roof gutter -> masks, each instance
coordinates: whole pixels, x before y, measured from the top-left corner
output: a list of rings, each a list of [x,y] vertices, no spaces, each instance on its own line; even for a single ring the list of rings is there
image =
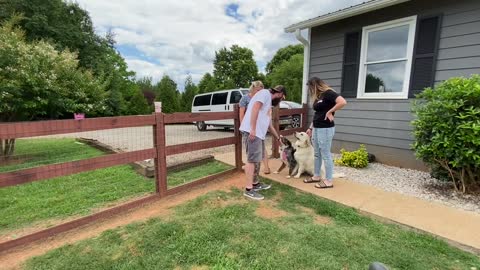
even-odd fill
[[[300,29],[296,29],[295,34],[296,39],[302,43],[304,47],[303,75],[302,86],[302,104],[306,104],[308,101],[308,90],[306,84],[308,80],[309,73],[310,59],[310,29],[307,30],[308,40],[304,38],[301,34],[301,30]]]
[[[294,24],[290,26],[285,28],[285,32],[290,33],[295,32],[298,28],[300,30],[322,25],[350,17],[376,10],[399,4],[410,1],[411,0],[373,0],[368,2],[354,6],[315,18]]]

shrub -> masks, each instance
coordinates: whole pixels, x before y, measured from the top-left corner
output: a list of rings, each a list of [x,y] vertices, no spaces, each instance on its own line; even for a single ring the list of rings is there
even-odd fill
[[[367,166],[368,164],[368,153],[366,150],[365,145],[361,144],[358,150],[349,152],[344,149],[341,149],[341,158],[336,159],[335,162],[338,165],[346,166],[350,167],[359,168],[363,168]]]
[[[450,178],[454,185],[455,189],[463,192],[472,191],[480,186],[480,76],[475,75],[470,78],[452,78],[442,83],[433,89],[428,88],[418,95],[412,107],[412,112],[418,117],[412,123],[414,130],[414,142],[413,147],[417,157],[432,167],[435,174],[438,170],[435,166],[440,166],[447,171]]]

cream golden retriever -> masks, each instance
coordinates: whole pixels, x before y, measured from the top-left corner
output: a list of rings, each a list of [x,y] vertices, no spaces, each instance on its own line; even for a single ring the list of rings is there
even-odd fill
[[[312,145],[311,140],[307,133],[303,132],[296,132],[294,136],[297,140],[295,143],[296,150],[294,155],[297,162],[298,169],[296,174],[293,178],[300,178],[303,173],[309,174],[313,176],[314,172],[314,149]],[[325,174],[324,165],[322,161],[321,175],[319,176],[323,179],[325,178]],[[334,174],[332,178],[341,178],[345,176],[342,174]]]

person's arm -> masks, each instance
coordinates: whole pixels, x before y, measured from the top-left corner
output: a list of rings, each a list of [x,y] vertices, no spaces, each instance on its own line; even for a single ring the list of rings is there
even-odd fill
[[[240,123],[242,122],[245,115],[246,109],[246,107],[239,107],[239,111]]]
[[[257,101],[253,104],[250,104],[251,107],[253,105],[251,116],[250,125],[250,137],[249,135],[250,140],[254,140],[256,135],[256,126],[259,113],[260,110],[263,105],[263,103],[259,101]]]
[[[269,128],[270,133],[278,140],[280,139],[280,136],[277,131],[273,125],[272,121],[270,121]]]
[[[328,118],[331,121],[335,120],[334,119],[333,112],[334,112],[341,109],[342,108],[347,104],[346,100],[341,96],[338,96],[335,100],[335,106],[330,109],[326,114],[325,120],[326,119]]]

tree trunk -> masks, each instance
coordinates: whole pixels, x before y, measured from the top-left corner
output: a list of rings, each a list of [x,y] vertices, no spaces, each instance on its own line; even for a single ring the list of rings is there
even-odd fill
[[[15,147],[15,139],[1,139],[0,142],[0,161],[6,161],[13,155]]]

